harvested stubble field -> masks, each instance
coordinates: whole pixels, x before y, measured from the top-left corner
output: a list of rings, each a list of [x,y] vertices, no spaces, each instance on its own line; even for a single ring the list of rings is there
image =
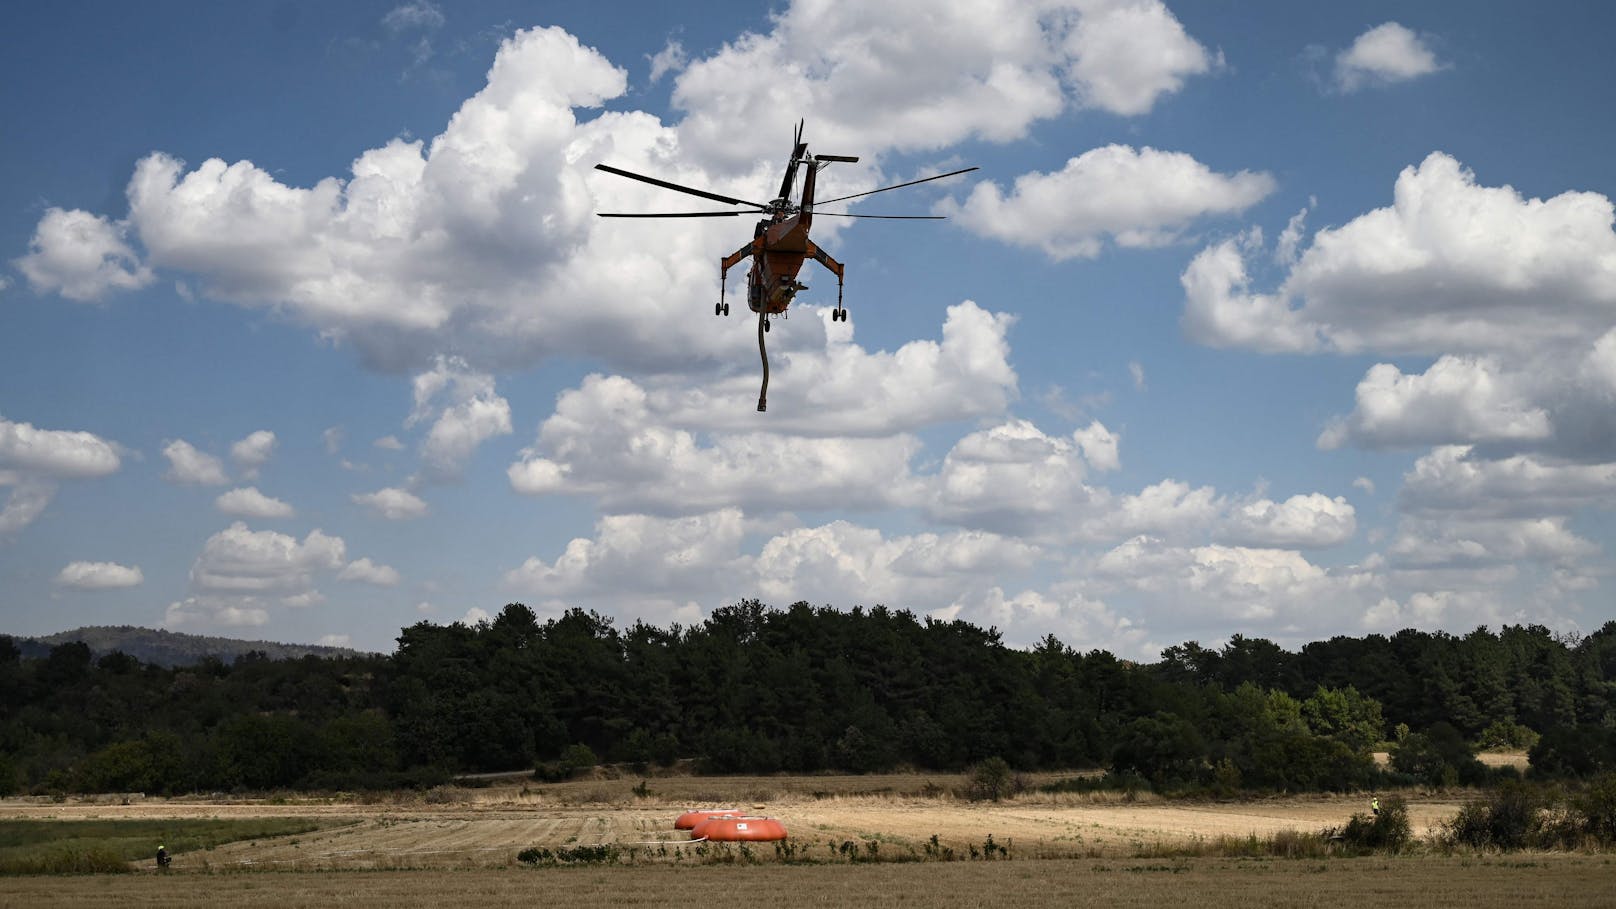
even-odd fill
[[[1216,839],[1337,827],[1365,806],[1363,797],[1318,796],[1191,802],[1117,795],[1025,794],[1000,802],[971,802],[937,794],[964,786],[960,777],[897,775],[849,777],[655,778],[647,795],[635,795],[636,778],[544,785],[518,780],[369,799],[287,797],[269,800],[119,798],[0,801],[0,817],[37,820],[292,817],[319,819],[325,828],[293,836],[228,844],[176,856],[171,872],[113,876],[0,878],[0,905],[185,905],[370,906],[441,903],[488,905],[535,899],[572,906],[690,903],[716,892],[744,892],[780,905],[1195,905],[1199,907],[1266,905],[1610,906],[1616,857],[1599,855],[1464,856],[1298,859],[1138,858]],[[738,808],[783,819],[800,864],[781,864],[770,844],[751,846],[751,862],[733,850],[700,854],[671,823],[680,810],[697,806]],[[516,852],[532,846],[553,849],[597,844],[618,846],[620,866],[530,867],[515,862]],[[1457,813],[1461,799],[1407,794],[1416,837]],[[932,838],[961,858],[988,838],[1010,849],[1011,861],[891,862],[925,855]],[[850,864],[839,846],[850,841],[863,859],[875,852],[886,862]]]

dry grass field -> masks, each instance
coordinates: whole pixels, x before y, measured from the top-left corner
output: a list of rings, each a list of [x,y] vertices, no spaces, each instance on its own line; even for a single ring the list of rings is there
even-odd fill
[[[1366,809],[1366,797],[1300,796],[1224,801],[1165,801],[1149,796],[1026,793],[1001,802],[970,802],[948,796],[964,778],[941,775],[653,778],[636,794],[639,778],[593,779],[544,786],[515,776],[483,786],[371,797],[287,797],[272,799],[102,797],[70,800],[0,799],[0,818],[33,820],[297,817],[319,819],[323,829],[181,853],[165,875],[142,863],[134,874],[0,878],[0,906],[192,905],[365,906],[420,904],[492,905],[535,900],[572,907],[694,903],[718,893],[743,893],[786,906],[891,906],[1194,905],[1199,908],[1263,905],[1607,906],[1616,898],[1616,855],[1439,855],[1311,859],[1146,858],[1223,837],[1267,836],[1283,831],[1315,833]],[[781,818],[800,864],[782,863],[767,843],[745,855],[697,847],[671,825],[682,809],[728,807]],[[602,844],[618,847],[619,865],[533,868],[514,859],[529,846],[555,849]],[[1416,838],[1453,816],[1463,802],[1459,796],[1405,793]],[[1008,861],[891,861],[925,856],[932,841],[964,858],[989,837],[1011,851]],[[849,863],[841,844],[851,842],[861,858],[878,852],[879,863]]]
[[[1417,906],[1433,909],[1578,909],[1610,906],[1615,863],[1606,856],[1558,855],[1502,858],[1419,857],[1390,859],[1346,859],[1323,862],[1288,860],[1066,860],[853,865],[647,866],[603,868],[527,868],[412,871],[233,873],[13,878],[0,879],[0,905],[23,907],[286,907],[390,907],[404,905],[502,906],[534,904],[583,909],[728,903],[782,907],[1003,907],[1017,909],[1078,906],[1135,907],[1189,906],[1204,909],[1298,906],[1318,907]]]
[[[173,870],[212,871],[253,867],[298,870],[507,867],[523,848],[613,844],[643,860],[672,859],[671,851],[691,852],[687,835],[672,828],[674,818],[688,807],[732,808],[782,819],[795,846],[808,850],[808,859],[830,859],[841,842],[873,843],[888,856],[922,853],[931,836],[963,857],[990,835],[1020,858],[1131,856],[1146,848],[1230,836],[1267,836],[1282,831],[1318,832],[1366,809],[1365,798],[1322,795],[1224,801],[1165,801],[1149,795],[1024,793],[1000,802],[973,802],[935,793],[964,787],[963,777],[944,775],[672,778],[648,780],[649,795],[635,795],[638,779],[589,780],[543,785],[520,780],[495,782],[483,788],[397,794],[386,798],[156,799],[106,797],[77,800],[0,800],[0,819],[111,819],[313,817],[334,825],[303,835],[234,843],[175,856]],[[1452,816],[1461,805],[1455,798],[1410,796],[1410,818],[1417,836]]]

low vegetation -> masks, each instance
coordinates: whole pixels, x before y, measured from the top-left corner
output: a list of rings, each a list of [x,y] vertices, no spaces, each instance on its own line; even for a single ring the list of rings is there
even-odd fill
[[[131,862],[153,862],[157,846],[164,845],[170,854],[210,849],[231,842],[293,835],[313,831],[332,824],[303,818],[256,818],[250,819],[78,820],[0,820],[0,874],[102,873],[127,871]]]
[[[1090,905],[1136,909],[1193,902],[1200,909],[1247,909],[1254,906],[1306,906],[1327,909],[1417,904],[1468,909],[1590,909],[1609,906],[1611,866],[1607,857],[1576,855],[1514,860],[1429,855],[1399,857],[1394,864],[1377,860],[1335,861],[1197,858],[1089,859],[1031,862],[884,863],[876,865],[673,865],[524,871],[490,870],[275,873],[270,887],[262,875],[130,875],[114,883],[118,898],[132,905],[266,907],[340,905],[349,909],[427,904],[467,907],[523,905],[541,901],[576,909],[617,909],[629,893],[667,905],[705,905],[729,897],[785,909],[853,904],[878,909],[919,906],[1036,908]],[[106,904],[111,887],[104,877],[9,878],[5,896],[34,909]]]

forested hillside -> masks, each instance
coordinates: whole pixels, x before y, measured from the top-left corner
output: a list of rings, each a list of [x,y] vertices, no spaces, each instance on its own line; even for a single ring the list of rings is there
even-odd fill
[[[1146,666],[1099,651],[1080,652],[1050,637],[1029,651],[1005,647],[996,631],[879,608],[842,611],[800,603],[782,611],[744,600],[691,627],[615,626],[606,618],[575,610],[543,623],[517,603],[478,626],[418,624],[402,631],[396,654],[272,660],[260,654],[171,669],[116,653],[96,658],[82,642],[59,645],[42,659],[25,659],[10,638],[0,644],[0,791],[177,791],[426,784],[456,773],[533,767],[552,775],[597,759],[653,766],[693,757],[702,771],[954,769],[997,756],[1019,769],[1104,767],[1131,784],[1229,789],[1348,789],[1398,781],[1474,782],[1487,773],[1470,755],[1477,742],[1531,746],[1535,772],[1583,775],[1616,768],[1616,621],[1581,639],[1559,639],[1541,626],[1480,629],[1463,637],[1413,631],[1312,643],[1293,653],[1264,640],[1236,637],[1218,651],[1185,642]],[[1396,776],[1389,781],[1373,765],[1369,751],[1392,741]]]
[[[76,641],[87,643],[94,658],[118,651],[144,662],[168,667],[194,665],[209,656],[229,663],[242,655],[255,652],[273,659],[296,659],[310,655],[325,657],[354,655],[354,651],[345,648],[244,640],[198,635],[132,626],[87,626],[36,638],[22,638],[15,641],[24,657],[44,657],[55,646]]]

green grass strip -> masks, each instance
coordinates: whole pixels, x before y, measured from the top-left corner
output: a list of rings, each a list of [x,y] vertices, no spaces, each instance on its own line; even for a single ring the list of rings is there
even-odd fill
[[[346,821],[302,818],[256,818],[244,819],[17,820],[0,820],[0,874],[102,873],[128,870],[125,863],[133,861],[153,861],[157,847],[164,844],[171,855],[212,848],[231,842],[295,835],[341,824]]]

